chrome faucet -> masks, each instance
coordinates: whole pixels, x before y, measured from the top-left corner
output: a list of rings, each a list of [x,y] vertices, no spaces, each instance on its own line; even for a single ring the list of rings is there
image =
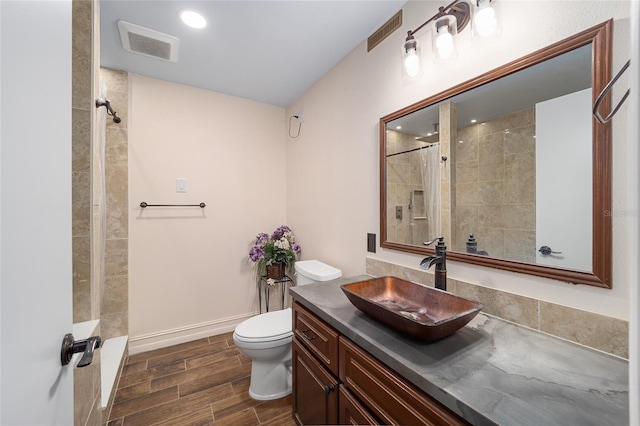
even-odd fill
[[[430,245],[437,241],[437,244],[435,249],[436,255],[424,258],[420,263],[420,268],[427,270],[433,265],[435,264],[435,288],[446,291],[447,284],[446,275],[446,246],[444,242],[444,237],[439,237],[431,241],[422,243],[425,245]]]

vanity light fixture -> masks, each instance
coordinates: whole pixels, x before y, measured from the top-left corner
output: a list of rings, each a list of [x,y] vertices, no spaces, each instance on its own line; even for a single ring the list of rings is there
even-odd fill
[[[432,22],[432,43],[433,55],[436,62],[449,60],[456,57],[456,35],[464,30],[471,20],[472,13],[474,13],[473,20],[474,34],[484,37],[497,33],[499,29],[495,11],[492,5],[493,0],[473,0],[476,12],[472,11],[473,6],[466,0],[455,0],[446,6],[440,7],[437,13],[414,30],[407,32],[407,36],[402,46],[403,74],[406,79],[415,79],[422,74],[421,44],[416,40],[414,35],[428,24]]]
[[[205,17],[200,13],[193,10],[184,10],[180,12],[180,17],[183,22],[188,26],[192,28],[199,29],[206,27],[207,21]]]
[[[419,44],[413,35],[433,21],[432,32],[433,55],[436,59],[445,60],[455,57],[455,36],[466,27],[471,17],[471,6],[467,1],[459,0],[455,0],[447,6],[442,6],[436,14],[412,31],[407,31],[407,36],[403,45],[403,73],[406,78],[413,79],[419,77],[422,72],[421,60],[421,49]]]

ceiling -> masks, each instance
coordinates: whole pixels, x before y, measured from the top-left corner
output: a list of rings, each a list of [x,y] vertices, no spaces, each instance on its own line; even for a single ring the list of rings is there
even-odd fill
[[[101,66],[227,94],[281,107],[287,107],[358,45],[365,40],[402,7],[406,0],[360,0],[222,1],[205,0],[193,1],[101,0],[100,5],[100,44]],[[176,63],[129,52],[123,49],[117,23],[119,19],[179,38],[178,59]],[[197,10],[207,18],[208,25],[200,30],[189,28],[181,22],[178,15],[184,9]]]

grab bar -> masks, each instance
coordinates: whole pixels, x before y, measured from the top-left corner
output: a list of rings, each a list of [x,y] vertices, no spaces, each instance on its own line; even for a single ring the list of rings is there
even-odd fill
[[[152,207],[195,207],[206,208],[206,203],[202,202],[198,204],[149,204],[145,202],[141,202],[140,205],[141,208]]]
[[[622,105],[630,94],[630,89],[628,89],[620,101],[612,111],[610,114],[603,118],[600,114],[598,110],[600,104],[603,100],[606,95],[611,89],[614,84],[627,69],[630,65],[630,60],[628,60],[622,68],[614,77],[604,88],[597,98],[594,104],[593,109],[593,115],[601,124],[605,124],[609,122],[617,112]]]

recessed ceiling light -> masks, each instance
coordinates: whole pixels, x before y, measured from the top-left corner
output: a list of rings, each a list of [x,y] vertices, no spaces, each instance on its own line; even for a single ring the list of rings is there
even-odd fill
[[[475,123],[478,121],[476,119],[472,119],[471,122],[471,123]]]
[[[201,29],[207,26],[207,22],[203,15],[195,11],[191,10],[185,10],[180,13],[180,17],[183,22],[187,25],[193,28]]]
[[[401,126],[396,126],[396,129],[399,130],[403,127]]]

